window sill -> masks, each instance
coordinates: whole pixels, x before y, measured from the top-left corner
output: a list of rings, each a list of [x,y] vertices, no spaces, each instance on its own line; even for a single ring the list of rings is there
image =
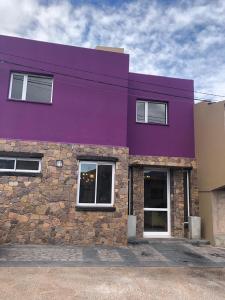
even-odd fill
[[[2,171],[4,172],[0,172],[0,176],[17,176],[32,177],[41,177],[44,175],[41,173],[35,173],[19,172],[14,172]]]
[[[168,122],[167,124],[156,123],[150,122],[140,122],[136,121],[136,124],[143,125],[147,125],[162,126],[169,126]]]
[[[96,211],[109,212],[113,212],[117,209],[114,207],[106,207],[100,206],[102,207],[98,206],[100,207],[96,206],[76,206],[76,211]]]
[[[50,102],[44,102],[38,101],[24,100],[20,100],[8,98],[8,102],[9,101],[20,103],[28,103],[32,104],[30,103],[34,104],[38,104],[51,105],[54,103]]]

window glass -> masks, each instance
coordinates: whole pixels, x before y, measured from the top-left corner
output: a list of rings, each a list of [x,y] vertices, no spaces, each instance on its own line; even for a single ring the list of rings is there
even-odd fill
[[[14,170],[14,166],[15,160],[4,159],[0,159],[0,169],[13,170]]]
[[[151,123],[155,123],[166,124],[166,104],[164,103],[162,103],[148,102],[148,122]]]
[[[13,74],[13,77],[11,89],[11,93],[10,98],[14,99],[21,100],[22,98],[23,85],[24,75],[17,74]]]
[[[145,103],[143,102],[137,102],[137,121],[140,122],[145,122]]]
[[[52,82],[52,78],[34,76],[28,75],[27,89],[26,94],[26,100],[33,101],[44,102],[48,103],[51,102]]]
[[[39,169],[39,161],[22,160],[17,160],[16,163],[16,169],[19,170],[29,170],[38,171]]]
[[[112,179],[113,171],[113,164],[107,163],[109,164],[104,164],[100,162],[93,163],[87,162],[80,162],[80,177],[79,190],[78,203],[82,204],[101,205],[101,204],[105,205],[109,205],[112,203],[112,199],[113,177]]]
[[[79,201],[81,203],[95,203],[95,194],[96,174],[96,164],[81,163],[80,174],[80,182]]]
[[[18,158],[2,158],[4,157],[0,158],[0,171],[15,172],[23,172],[32,173],[32,172],[36,173],[40,173],[41,169],[40,171],[41,164],[40,166],[40,160],[34,160]]]
[[[97,197],[96,202],[99,203],[106,203],[110,204],[111,202],[112,184],[112,165],[99,165],[98,167],[97,186]]]
[[[144,230],[147,232],[167,232],[168,228],[167,227],[167,217],[168,219],[167,212],[165,211],[144,211]]]
[[[144,173],[144,207],[147,208],[167,208],[167,172],[151,171],[147,171],[145,172]]]

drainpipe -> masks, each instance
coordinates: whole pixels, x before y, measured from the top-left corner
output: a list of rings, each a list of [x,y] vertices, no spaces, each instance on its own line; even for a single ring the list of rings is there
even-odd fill
[[[129,167],[128,176],[128,215],[133,215],[133,168],[131,167]]]

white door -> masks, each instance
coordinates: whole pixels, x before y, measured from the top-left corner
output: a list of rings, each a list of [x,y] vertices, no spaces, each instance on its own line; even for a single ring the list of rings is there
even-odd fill
[[[146,169],[144,172],[144,237],[170,237],[171,232],[170,227],[171,227],[170,220],[170,182],[169,169]]]

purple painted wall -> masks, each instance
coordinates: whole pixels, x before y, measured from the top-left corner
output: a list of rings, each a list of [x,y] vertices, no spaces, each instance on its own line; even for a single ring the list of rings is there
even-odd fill
[[[183,157],[194,157],[194,132],[193,109],[194,102],[193,85],[193,81],[166,77],[129,73],[129,90],[128,113],[128,144],[131,154],[142,155],[153,155]],[[164,101],[168,103],[168,125],[156,125],[136,123],[136,103],[137,99],[160,101]]]
[[[128,54],[122,54],[34,41],[10,37],[0,36],[0,138],[5,138],[91,144],[129,146],[131,154],[144,155],[156,155],[186,157],[194,157],[193,104],[193,81],[162,77],[129,73],[129,58]],[[21,71],[54,75],[53,105],[8,100],[8,95],[10,76],[11,71]],[[136,123],[136,99],[150,99],[167,101],[169,105],[169,122],[168,126],[141,124]],[[188,91],[178,90],[164,87],[165,85],[172,87],[189,90]],[[157,93],[140,91],[144,89],[157,91]],[[179,97],[160,94],[158,93],[171,94]],[[147,84],[138,82],[143,80]]]
[[[0,60],[11,63],[0,63],[0,137],[34,140],[83,143],[109,145],[126,146],[127,138],[127,89],[95,82],[100,81],[127,86],[128,79],[129,55],[121,54],[90,49],[52,44],[22,39],[0,36]],[[29,71],[41,74],[45,73],[54,75],[53,105],[49,105],[8,100],[9,79],[11,71]],[[94,80],[94,82],[75,78],[73,76]],[[89,72],[77,71],[77,69],[87,70]],[[117,76],[125,79],[118,79],[110,76]],[[57,65],[65,66],[59,68]],[[105,75],[97,75],[96,73]]]

